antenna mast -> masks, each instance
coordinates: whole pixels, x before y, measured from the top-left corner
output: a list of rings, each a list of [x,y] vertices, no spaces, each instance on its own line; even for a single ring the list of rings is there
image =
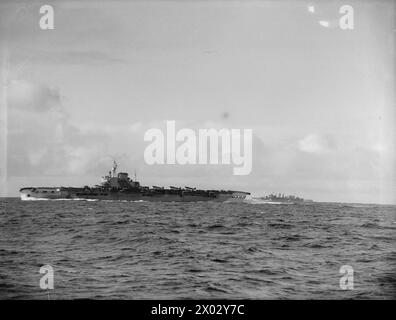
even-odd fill
[[[116,173],[117,167],[118,166],[116,161],[114,160],[113,160],[112,175],[114,177],[116,177]]]

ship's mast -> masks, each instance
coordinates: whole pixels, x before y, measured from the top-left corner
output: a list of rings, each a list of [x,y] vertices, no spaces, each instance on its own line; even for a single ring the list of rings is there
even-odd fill
[[[116,173],[117,167],[118,166],[116,161],[114,160],[113,160],[112,175],[112,177],[116,177]]]

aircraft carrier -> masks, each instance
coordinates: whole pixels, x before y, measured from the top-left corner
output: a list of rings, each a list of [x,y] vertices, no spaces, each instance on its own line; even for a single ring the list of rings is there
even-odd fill
[[[103,177],[101,183],[92,187],[86,186],[77,188],[73,187],[24,187],[20,189],[20,194],[21,200],[79,199],[116,200],[145,201],[189,202],[196,201],[215,201],[219,202],[230,201],[243,201],[250,193],[241,191],[223,190],[201,190],[189,187],[172,187],[167,188],[155,186],[149,187],[140,185],[136,178],[132,179],[124,172],[117,173],[117,164],[114,160],[113,166],[109,174]]]

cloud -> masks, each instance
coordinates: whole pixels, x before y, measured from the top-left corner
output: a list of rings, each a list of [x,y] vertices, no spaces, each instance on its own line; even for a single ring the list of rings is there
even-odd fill
[[[144,166],[143,152],[146,145],[143,139],[144,132],[151,127],[163,127],[163,122],[137,122],[124,125],[115,125],[111,123],[105,125],[89,122],[88,118],[83,125],[77,126],[70,119],[65,98],[59,89],[45,84],[40,84],[25,80],[13,80],[8,87],[7,94],[8,113],[7,118],[7,160],[8,166],[6,174],[10,177],[65,176],[85,175],[83,176],[99,176],[107,171],[114,158],[120,161],[124,170],[138,168]]]
[[[35,84],[27,81],[21,80],[14,80],[9,83],[7,94],[7,99],[8,107],[12,109],[19,109],[27,111],[44,112],[54,108],[60,108],[61,104],[61,96],[59,90],[56,88],[40,84]]]
[[[52,174],[74,174],[83,172],[75,158],[83,159],[85,155],[89,156],[87,161],[91,163],[84,168],[88,171],[100,164],[103,157],[99,157],[99,151],[103,149],[103,143],[107,141],[106,137],[99,133],[84,133],[70,122],[68,113],[65,109],[60,89],[44,84],[39,84],[24,80],[12,80],[8,86],[7,95],[8,114],[7,121],[8,139],[7,150],[8,168],[7,172],[9,176],[26,176]],[[80,150],[85,149],[85,154]]]
[[[309,134],[298,142],[298,146],[301,151],[309,153],[320,154],[327,153],[331,151],[335,148],[335,144],[332,138],[328,136],[321,135],[315,134]]]
[[[61,64],[74,65],[95,65],[112,64],[123,63],[127,60],[122,59],[104,51],[96,50],[63,50],[61,51],[52,49],[46,51],[22,48],[18,48],[18,50],[14,50],[13,54],[11,58],[11,62],[16,65],[21,62],[27,62],[33,64],[53,64],[57,65]]]

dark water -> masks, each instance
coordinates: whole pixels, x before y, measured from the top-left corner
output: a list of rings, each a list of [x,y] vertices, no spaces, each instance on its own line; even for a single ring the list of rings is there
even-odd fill
[[[77,298],[110,299],[246,298],[269,299],[361,299],[365,298],[386,299],[396,298],[396,206],[330,204],[292,205],[204,203],[180,203],[56,201],[21,201],[17,199],[2,199],[0,221],[0,299],[48,299],[48,293],[39,287],[39,267],[48,263],[54,267],[54,290],[50,291],[50,299],[73,299]],[[351,265],[354,270],[354,290],[341,290],[339,285],[340,275],[339,270],[342,265]]]

